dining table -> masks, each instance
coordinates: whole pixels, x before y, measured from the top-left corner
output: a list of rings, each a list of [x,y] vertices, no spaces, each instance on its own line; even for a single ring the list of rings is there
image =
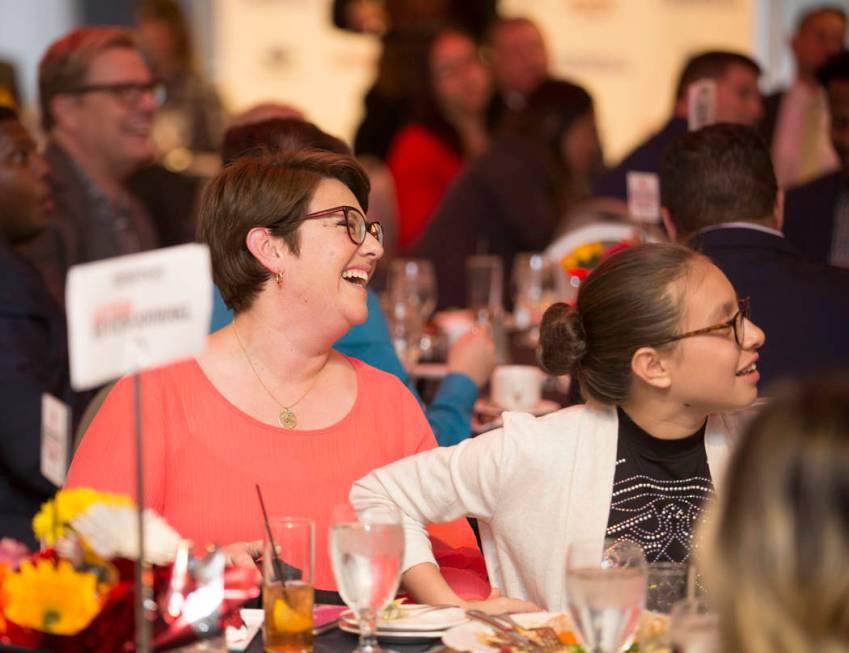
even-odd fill
[[[327,632],[315,637],[313,653],[349,653],[357,647],[358,636],[344,632],[337,627]],[[439,638],[425,643],[385,644],[381,641],[381,645],[398,653],[429,653],[439,651],[446,653],[452,650],[444,646]],[[262,636],[260,631],[245,650],[248,653],[262,653],[264,649],[262,643]]]

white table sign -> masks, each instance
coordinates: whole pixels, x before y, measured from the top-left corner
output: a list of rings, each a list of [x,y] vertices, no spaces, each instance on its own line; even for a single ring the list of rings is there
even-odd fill
[[[658,175],[654,173],[629,171],[626,176],[628,210],[632,218],[639,222],[651,224],[659,224],[661,215],[660,183]]]
[[[43,476],[60,488],[64,484],[68,465],[68,457],[70,422],[70,408],[66,403],[45,392],[42,396],[41,427],[41,455],[40,470]]]
[[[209,252],[205,245],[189,244],[74,266],[70,269],[66,288],[71,382],[75,389],[87,389],[140,369],[195,355],[203,349],[210,323],[212,303],[212,286]]]
[[[712,79],[702,79],[691,84],[688,88],[687,94],[688,98],[688,131],[694,131],[716,123],[716,97],[717,93],[716,82]]]

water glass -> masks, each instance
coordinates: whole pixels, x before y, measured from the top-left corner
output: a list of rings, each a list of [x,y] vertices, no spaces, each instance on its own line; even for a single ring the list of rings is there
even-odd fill
[[[646,561],[642,548],[635,543],[606,539],[602,542],[581,541],[570,544],[567,550],[566,579],[567,605],[570,615],[585,649],[591,653],[618,653],[630,643],[642,612],[646,594]]]
[[[395,259],[390,266],[387,281],[387,290],[392,302],[403,301],[419,314],[422,324],[426,323],[435,309],[437,301],[437,284],[433,265],[431,261],[419,259]]]
[[[646,610],[639,626],[637,635],[642,653],[669,653],[671,646],[668,624],[669,616],[674,604],[686,598],[688,590],[689,564],[663,561],[648,564],[647,577]]]
[[[403,295],[387,296],[385,307],[385,314],[387,318],[387,324],[396,354],[408,372],[412,370],[421,355],[424,330],[424,325],[419,308],[415,303],[409,303]]]
[[[501,313],[503,303],[502,299],[503,287],[503,263],[501,258],[497,256],[477,255],[468,257],[466,263],[467,299],[468,305],[477,320],[487,322]]]
[[[512,280],[514,296],[514,324],[519,329],[525,329],[538,326],[547,307],[556,301],[556,293],[554,277],[550,265],[541,253],[520,253],[513,259]]]
[[[376,636],[378,614],[393,600],[400,581],[402,559],[404,551],[404,536],[399,512],[392,506],[377,506],[356,511],[349,504],[335,508],[332,515],[329,543],[330,558],[339,593],[358,619],[360,633],[359,644],[354,653],[380,653],[385,650],[378,646]]]
[[[704,598],[698,597],[683,600],[675,604],[671,610],[669,633],[673,651],[677,653],[719,653],[719,620],[717,614],[713,611]]]
[[[263,642],[265,650],[305,653],[313,651],[313,627],[312,614],[314,593],[313,584],[314,550],[314,521],[304,518],[282,517],[269,519],[270,540],[267,533],[264,539],[262,567],[264,624]]]
[[[674,604],[686,598],[688,589],[689,565],[685,563],[667,562],[654,562],[648,565],[647,574],[647,584],[646,609],[659,613],[669,615]]]

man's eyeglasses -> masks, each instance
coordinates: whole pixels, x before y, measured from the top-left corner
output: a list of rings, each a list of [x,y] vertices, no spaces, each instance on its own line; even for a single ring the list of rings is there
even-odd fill
[[[368,222],[362,212],[353,206],[343,205],[307,214],[303,216],[302,220],[328,217],[339,213],[343,214],[346,224],[348,236],[355,245],[360,246],[364,243],[367,234],[371,234],[382,246],[383,244],[384,234],[382,226],[378,221]]]
[[[129,106],[138,104],[147,93],[152,94],[156,103],[161,104],[164,99],[164,88],[161,83],[154,81],[147,82],[128,82],[109,84],[90,84],[77,87],[63,92],[72,95],[81,95],[99,92],[108,93],[123,105]]]
[[[737,345],[742,347],[745,335],[745,321],[750,319],[750,301],[748,297],[737,300],[738,304],[739,310],[731,319],[714,325],[675,336],[654,344],[653,346],[658,346],[686,338],[709,334],[723,329],[732,328]]]

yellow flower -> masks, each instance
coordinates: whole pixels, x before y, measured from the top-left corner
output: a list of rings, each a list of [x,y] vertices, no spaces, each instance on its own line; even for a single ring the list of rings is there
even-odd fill
[[[574,250],[573,255],[582,263],[590,262],[600,257],[603,252],[603,247],[600,243],[596,242],[594,243],[589,243],[579,246]]]
[[[33,519],[33,530],[37,539],[49,545],[55,544],[55,538],[65,536],[64,527],[79,514],[95,503],[104,503],[116,505],[134,505],[128,496],[97,492],[88,488],[73,488],[59,491],[53,499],[42,504],[40,511]]]
[[[6,577],[4,584],[4,590],[6,603],[5,614],[8,619],[20,626],[60,635],[73,635],[83,630],[100,611],[101,602],[97,592],[97,580],[93,574],[76,572],[68,561],[60,560],[56,565],[48,560],[39,560],[34,563],[25,560],[17,572]]]
[[[572,269],[578,267],[578,262],[577,258],[573,255],[565,255],[561,260],[561,267],[567,272]]]

